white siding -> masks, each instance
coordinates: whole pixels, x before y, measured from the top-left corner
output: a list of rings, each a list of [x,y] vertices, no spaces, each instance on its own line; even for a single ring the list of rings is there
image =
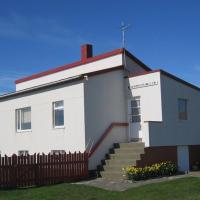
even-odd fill
[[[161,75],[161,81],[162,95],[163,103],[162,101],[163,118],[163,122],[159,123],[155,123],[149,122],[150,141],[151,146],[186,145],[191,145],[200,144],[200,125],[199,120],[200,106],[199,101],[200,103],[200,92],[170,78],[164,75]],[[179,120],[178,113],[178,98],[184,98],[188,100],[188,120]]]
[[[123,57],[123,62],[126,69],[131,73],[136,73],[145,72],[145,70],[138,64],[134,61],[130,57],[126,56],[126,60],[124,60],[124,55]]]
[[[142,137],[142,141],[145,142],[145,146],[149,146],[149,131],[148,126],[145,121],[154,121],[161,122],[162,120],[162,106],[161,91],[161,87],[160,74],[161,73],[157,72],[156,73],[152,73],[144,75],[134,77],[127,79],[126,89],[127,93],[127,100],[132,98],[135,97],[140,96],[141,110],[141,126]],[[146,87],[142,87],[141,85],[146,83],[151,84],[152,82],[156,82],[156,85],[154,85]]]
[[[86,130],[86,145],[90,141],[92,141],[94,145],[97,141],[112,122],[126,122],[127,118],[126,109],[125,95],[124,82],[124,70],[118,70],[104,74],[93,77],[89,77],[89,80],[85,84],[85,108]],[[101,159],[105,158],[105,153],[108,153],[109,148],[112,147],[113,143],[127,140],[126,128],[120,128],[120,130],[116,130],[117,128],[113,130],[112,135],[107,140],[103,141],[103,143],[94,155],[90,160],[90,169],[94,169],[99,164]]]
[[[31,93],[17,98],[16,97],[6,101],[0,102],[0,139],[1,137],[0,145],[0,149],[3,154],[8,154],[8,155],[19,152],[17,150],[28,150],[30,154],[37,152],[41,152],[48,153],[52,150],[65,150],[73,152],[76,151],[85,151],[85,137],[84,114],[84,91],[83,82],[75,82],[77,83],[59,86],[43,91]],[[32,131],[30,132],[16,133],[15,120],[15,109],[20,108],[26,107],[31,105],[32,125]],[[64,100],[65,125],[65,129],[54,129],[52,121],[52,103],[59,100]]]

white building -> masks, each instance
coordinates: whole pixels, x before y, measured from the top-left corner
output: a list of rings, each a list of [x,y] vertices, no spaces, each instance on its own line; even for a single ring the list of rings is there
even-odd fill
[[[64,151],[69,152],[91,150],[93,153],[90,159],[90,169],[95,169],[108,152],[114,143],[127,143],[131,141],[142,141],[145,146],[144,153],[142,157],[138,159],[140,164],[146,165],[153,162],[158,162],[164,160],[170,160],[178,162],[180,169],[187,170],[196,161],[200,161],[199,157],[200,149],[200,127],[199,118],[200,108],[199,104],[200,100],[200,88],[195,86],[161,70],[152,70],[135,57],[125,49],[119,49],[97,56],[92,55],[92,45],[82,45],[82,51],[81,60],[77,62],[17,80],[16,83],[16,92],[0,96],[0,150],[2,155],[21,154],[27,153],[31,154],[41,152],[48,153],[54,151]]]

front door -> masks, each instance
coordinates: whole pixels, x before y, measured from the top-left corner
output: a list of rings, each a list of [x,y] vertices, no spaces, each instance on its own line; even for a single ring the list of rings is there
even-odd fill
[[[129,100],[128,105],[129,122],[129,134],[130,140],[136,140],[140,138],[141,138],[141,114],[140,101],[140,97],[138,96],[131,99]]]

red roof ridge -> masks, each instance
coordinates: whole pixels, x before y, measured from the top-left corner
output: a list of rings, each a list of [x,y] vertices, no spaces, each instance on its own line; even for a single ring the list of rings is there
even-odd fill
[[[33,75],[21,78],[15,81],[15,84],[17,84],[41,77],[52,74],[62,71],[70,69],[76,67],[86,64],[103,59],[113,56],[123,53],[124,49],[122,48],[121,48],[105,53],[92,57],[85,59],[87,60],[82,60],[78,61],[62,66],[52,69],[38,73],[34,74]]]

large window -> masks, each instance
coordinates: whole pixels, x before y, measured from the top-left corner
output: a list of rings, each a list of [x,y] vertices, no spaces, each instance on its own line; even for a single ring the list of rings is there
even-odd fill
[[[188,116],[187,111],[187,100],[185,99],[178,99],[178,105],[179,119],[182,120],[187,120]]]
[[[18,132],[23,131],[31,130],[31,107],[27,107],[25,108],[17,109],[16,112],[16,129]]]
[[[53,103],[53,127],[56,128],[64,127],[64,101],[57,101]]]

